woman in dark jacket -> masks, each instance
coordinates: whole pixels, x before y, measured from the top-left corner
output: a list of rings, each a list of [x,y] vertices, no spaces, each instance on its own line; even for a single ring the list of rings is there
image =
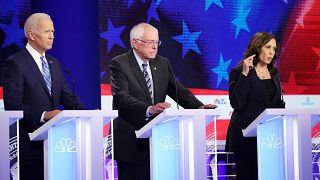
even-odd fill
[[[229,75],[229,97],[231,105],[234,110],[229,124],[226,145],[226,151],[234,152],[235,154],[236,170],[237,180],[258,180],[257,142],[255,137],[243,137],[242,130],[255,120],[255,118],[267,108],[284,108],[284,103],[282,99],[282,91],[278,71],[274,66],[275,61],[278,57],[276,39],[274,35],[264,32],[258,32],[251,39],[244,55],[244,59],[233,69],[231,71]]]

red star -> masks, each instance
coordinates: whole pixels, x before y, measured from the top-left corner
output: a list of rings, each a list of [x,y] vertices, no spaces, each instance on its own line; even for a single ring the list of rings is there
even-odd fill
[[[290,73],[290,77],[288,81],[289,82],[283,83],[282,87],[286,95],[287,94],[303,94],[303,92],[308,88],[304,86],[298,86],[296,83],[295,76],[294,78],[294,73],[292,72]]]
[[[316,70],[317,71],[319,71],[320,69],[320,48],[312,48],[315,53],[316,53],[319,58],[318,64]]]

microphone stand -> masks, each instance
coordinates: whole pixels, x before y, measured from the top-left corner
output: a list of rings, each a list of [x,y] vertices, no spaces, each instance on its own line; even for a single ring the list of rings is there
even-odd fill
[[[67,75],[71,78],[72,84],[72,110],[75,110],[76,109],[75,104],[76,104],[75,99],[75,82],[73,77],[69,69],[65,67],[64,69]]]

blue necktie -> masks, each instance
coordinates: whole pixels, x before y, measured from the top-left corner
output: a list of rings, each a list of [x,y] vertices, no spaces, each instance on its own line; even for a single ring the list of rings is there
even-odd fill
[[[41,56],[40,59],[41,59],[43,71],[42,74],[46,83],[48,90],[51,96],[51,77],[49,68],[48,63],[44,56]]]
[[[143,74],[146,81],[149,93],[152,100],[153,103],[153,93],[152,89],[151,80],[147,71],[147,67],[148,65],[147,63],[143,63],[142,65],[143,69]]]

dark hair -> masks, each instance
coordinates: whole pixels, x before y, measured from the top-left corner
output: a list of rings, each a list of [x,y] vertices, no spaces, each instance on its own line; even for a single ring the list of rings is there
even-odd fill
[[[256,54],[253,61],[253,65],[256,66],[259,61],[258,57],[259,57],[261,47],[267,44],[271,39],[275,39],[276,41],[276,37],[273,34],[265,32],[257,32],[251,39],[244,54],[244,58],[242,59],[246,59],[248,57],[254,54]],[[277,73],[277,70],[274,65],[278,56],[278,47],[275,51],[274,57],[273,58],[270,64],[267,65],[268,68],[271,74],[273,74]],[[241,65],[243,64],[243,60],[238,64]]]

